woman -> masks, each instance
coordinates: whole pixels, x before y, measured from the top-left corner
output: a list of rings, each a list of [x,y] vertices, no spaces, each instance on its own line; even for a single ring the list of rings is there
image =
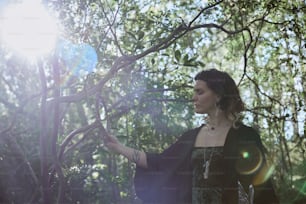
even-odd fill
[[[272,203],[278,203],[270,181],[266,173],[267,167],[264,155],[264,149],[259,136],[255,130],[242,124],[238,120],[238,115],[244,109],[244,105],[240,97],[238,89],[234,81],[226,72],[222,72],[215,69],[209,69],[196,74],[193,100],[196,113],[205,114],[205,124],[197,128],[186,132],[172,145],[160,154],[148,153],[123,146],[115,137],[108,137],[106,143],[107,147],[115,152],[119,153],[136,163],[135,185],[137,196],[146,203],[236,203]]]

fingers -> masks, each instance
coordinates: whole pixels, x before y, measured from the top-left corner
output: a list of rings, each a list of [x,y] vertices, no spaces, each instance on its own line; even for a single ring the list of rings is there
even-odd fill
[[[111,152],[115,153],[119,153],[119,151],[120,145],[117,143],[110,142],[106,142],[105,145],[108,151]]]

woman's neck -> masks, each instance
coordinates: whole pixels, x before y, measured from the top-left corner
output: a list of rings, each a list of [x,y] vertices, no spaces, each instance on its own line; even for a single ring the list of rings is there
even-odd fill
[[[232,121],[227,118],[223,113],[221,113],[217,115],[208,115],[207,120],[206,118],[207,125],[208,125],[213,129],[223,126],[227,126],[232,125]]]

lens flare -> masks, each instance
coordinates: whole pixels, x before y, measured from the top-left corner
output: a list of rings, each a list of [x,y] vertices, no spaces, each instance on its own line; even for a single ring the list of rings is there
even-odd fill
[[[56,21],[50,16],[43,6],[39,0],[27,0],[20,3],[10,4],[6,6],[3,10],[0,15],[0,39],[3,45],[12,50],[16,53],[20,54],[31,60],[48,53],[54,48],[58,32]]]
[[[268,180],[271,176],[275,168],[275,166],[273,165],[268,165],[265,163],[260,169],[259,171],[253,179],[253,185],[259,185],[263,183]]]
[[[297,177],[294,181],[293,186],[294,184],[294,187],[297,191],[295,198],[293,200],[297,202],[297,203],[301,203],[301,200],[305,200],[306,196],[306,182],[304,178],[304,176],[297,176]]]
[[[93,72],[98,62],[98,57],[96,51],[91,45],[84,43],[80,44],[76,44],[71,42],[70,41],[61,39],[61,41],[60,39],[56,48],[56,55],[64,62],[66,69],[66,71],[70,72],[72,75],[77,76],[82,75],[82,72],[86,74],[90,72]]]
[[[242,156],[244,159],[248,159],[250,156],[249,152],[242,152]]]
[[[268,164],[264,159],[263,154],[260,150],[256,145],[253,145],[249,144],[251,145],[246,145],[242,148],[239,151],[239,157],[236,164],[236,168],[238,172],[242,175],[248,175],[255,174],[252,178],[252,184],[256,186],[261,184],[265,182],[269,178],[270,178],[276,166],[272,165],[268,165]]]
[[[303,195],[306,196],[306,183],[305,181],[299,192]]]
[[[261,153],[259,149],[254,145],[249,145],[239,150],[239,158],[236,164],[236,168],[239,173],[243,175],[251,174],[258,170],[261,166],[263,162],[263,158]]]

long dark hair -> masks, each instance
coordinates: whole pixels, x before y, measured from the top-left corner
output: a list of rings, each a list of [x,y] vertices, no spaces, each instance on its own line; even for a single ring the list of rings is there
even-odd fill
[[[210,70],[205,70],[200,72],[196,75],[194,79],[196,80],[200,80],[205,81],[209,89],[210,89],[220,97],[220,101],[216,104],[225,114],[227,118],[236,120],[238,116],[238,114],[244,110],[244,104],[240,96],[239,90],[237,86],[232,78],[228,73],[214,69],[208,69]]]

